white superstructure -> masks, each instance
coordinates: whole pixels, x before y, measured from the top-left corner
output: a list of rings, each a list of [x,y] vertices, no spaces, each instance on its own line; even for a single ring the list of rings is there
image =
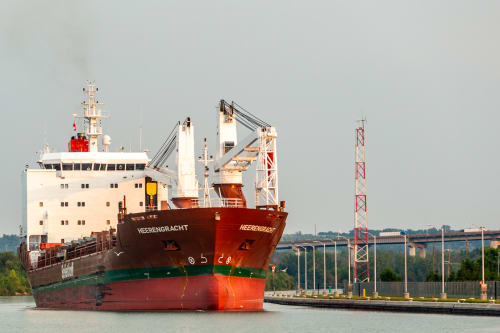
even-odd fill
[[[100,120],[103,116],[102,111],[97,109],[95,98],[96,89],[92,83],[84,90],[88,99],[83,103],[84,111],[82,116],[74,116],[85,119],[85,133],[80,133],[71,139],[68,152],[50,153],[47,148],[38,161],[39,168],[26,168],[23,173],[24,215],[23,227],[30,245],[30,250],[38,250],[41,243],[62,243],[88,236],[93,232],[116,228],[119,203],[126,197],[126,204],[128,213],[144,212],[150,204],[146,191],[147,181],[154,183],[154,208],[168,201],[168,185],[147,180],[146,167],[149,162],[147,154],[143,152],[107,152],[112,140],[107,135],[103,139],[103,146],[99,147],[98,139],[102,132]]]

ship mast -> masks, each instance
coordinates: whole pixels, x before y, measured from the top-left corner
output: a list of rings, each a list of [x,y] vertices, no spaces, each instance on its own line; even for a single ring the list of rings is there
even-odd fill
[[[98,152],[98,137],[102,135],[101,118],[106,118],[106,116],[102,114],[102,110],[96,108],[98,107],[96,106],[104,104],[95,100],[95,95],[98,90],[95,86],[94,82],[88,81],[87,88],[83,88],[86,100],[82,102],[84,114],[80,117],[86,119],[86,127],[85,132],[89,140],[89,152]]]
[[[211,203],[210,192],[211,187],[209,185],[209,170],[208,163],[213,161],[213,159],[211,155],[209,159],[208,150],[207,140],[205,137],[204,142],[204,146],[203,157],[199,157],[199,161],[203,163],[204,165],[204,186],[203,188],[204,192],[203,203],[204,207],[211,207]]]

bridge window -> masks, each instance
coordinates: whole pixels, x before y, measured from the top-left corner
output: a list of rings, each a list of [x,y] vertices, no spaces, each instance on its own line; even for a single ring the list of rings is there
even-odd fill
[[[91,171],[92,169],[92,164],[90,163],[82,163],[82,170],[85,171]]]
[[[58,162],[58,164],[53,164],[53,169],[58,170],[58,171],[61,170],[61,166]]]
[[[116,169],[120,171],[126,170],[125,169],[125,164],[117,164],[117,165]]]
[[[99,163],[95,163],[94,165],[94,169],[92,170],[97,171],[100,169],[100,164]]]
[[[136,170],[144,170],[145,168],[145,164],[136,164]]]
[[[101,171],[105,171],[106,169],[106,164],[101,164],[99,171],[100,170]]]
[[[52,169],[52,164],[44,164],[45,169]]]
[[[126,164],[126,170],[131,171],[135,169],[135,165],[133,164]]]
[[[107,170],[110,171],[115,171],[116,169],[116,164],[108,164],[107,166]]]
[[[62,169],[65,171],[72,171],[73,169],[73,164],[69,163],[63,163],[62,165]]]
[[[74,166],[73,170],[74,169],[76,171],[82,170],[81,169],[81,163],[75,163]]]

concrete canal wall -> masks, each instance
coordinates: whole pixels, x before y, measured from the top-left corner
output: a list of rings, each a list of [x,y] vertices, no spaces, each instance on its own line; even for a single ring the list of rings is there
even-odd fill
[[[404,301],[368,300],[332,299],[309,298],[287,297],[265,296],[264,301],[268,303],[272,303],[284,305],[307,306],[329,308],[337,308],[363,310],[380,311],[412,312],[421,313],[436,313],[447,314],[470,315],[477,315],[500,316],[500,304],[478,303],[434,302]]]

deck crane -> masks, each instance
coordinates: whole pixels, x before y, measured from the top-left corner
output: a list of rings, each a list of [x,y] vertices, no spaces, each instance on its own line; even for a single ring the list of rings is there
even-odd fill
[[[255,190],[256,194],[256,208],[278,208],[279,204],[278,197],[278,171],[276,147],[277,132],[274,127],[250,113],[234,102],[230,104],[222,99],[219,104],[218,119],[218,133],[219,145],[214,170],[219,176],[218,183],[214,184],[215,191],[221,198],[230,199],[237,199],[241,201],[241,206],[246,208],[246,200],[242,191],[242,172],[247,170],[253,161],[257,161]],[[236,121],[252,131],[248,136],[238,143],[237,138]]]
[[[230,104],[221,99],[218,110],[218,146],[214,169],[218,180],[212,185],[221,200],[221,205],[233,207],[246,207],[246,199],[242,190],[242,172],[246,171],[253,162],[257,162],[256,171],[255,194],[256,209],[278,209],[280,204],[278,200],[278,171],[276,147],[277,132],[274,127],[253,115],[234,102]],[[150,162],[145,171],[146,176],[170,188],[175,183],[177,187],[176,195],[172,197],[172,201],[176,207],[181,208],[199,207],[198,192],[199,188],[195,173],[194,144],[194,126],[189,118],[182,124],[178,122],[160,149]],[[238,143],[236,124],[238,122],[252,132]],[[177,172],[168,169],[166,162],[175,149],[177,153]],[[209,187],[205,184],[205,193]],[[203,205],[207,205],[205,198]]]
[[[189,208],[193,207],[197,204],[198,196],[198,184],[195,171],[194,146],[194,126],[189,116],[182,124],[178,122],[160,149],[150,162],[148,166],[145,170],[146,175],[164,186],[171,187],[175,181],[177,186],[175,196],[172,197],[172,201],[177,208]],[[177,171],[175,172],[171,171],[165,163],[175,149],[176,153]]]

